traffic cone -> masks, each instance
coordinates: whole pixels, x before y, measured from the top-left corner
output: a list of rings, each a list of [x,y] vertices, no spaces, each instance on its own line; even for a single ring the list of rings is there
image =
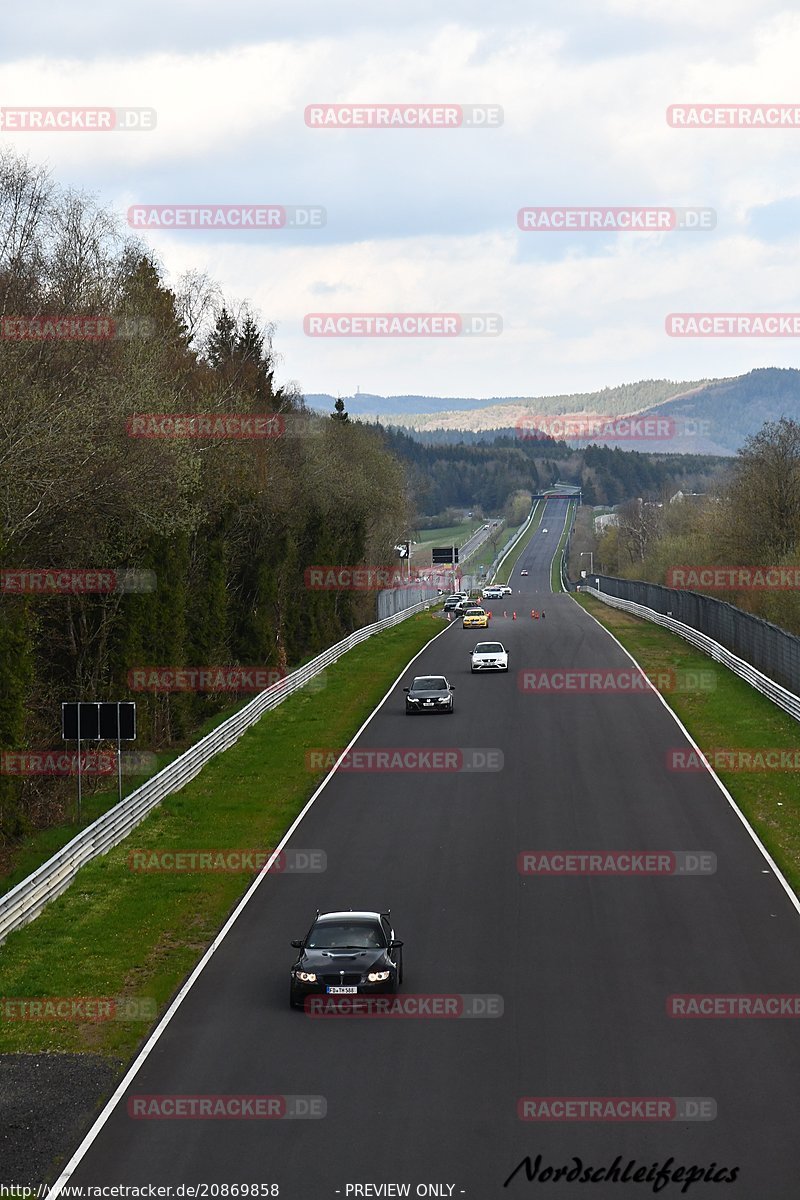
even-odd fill
[[[512,619],[515,620],[517,619],[517,614],[514,610]]]
[[[504,618],[508,619],[507,618],[507,610],[504,610]]]

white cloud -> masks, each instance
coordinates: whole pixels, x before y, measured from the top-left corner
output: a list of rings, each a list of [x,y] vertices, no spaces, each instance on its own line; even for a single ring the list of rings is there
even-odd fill
[[[665,112],[671,102],[800,101],[796,83],[800,16],[780,4],[741,0],[679,0],[644,12],[636,0],[579,1],[529,17],[504,2],[494,11],[465,0],[457,19],[437,16],[421,3],[385,11],[366,4],[340,6],[338,22],[328,5],[309,4],[305,21],[285,10],[269,31],[260,6],[231,0],[223,38],[211,38],[213,5],[181,6],[129,39],[107,35],[93,54],[75,45],[72,58],[23,51],[0,66],[0,93],[7,105],[147,105],[159,110],[155,133],[18,135],[3,140],[50,164],[60,182],[92,190],[121,213],[133,202],[324,204],[329,214],[325,230],[299,238],[288,230],[243,241],[213,234],[149,235],[174,278],[189,266],[212,273],[230,296],[247,297],[277,324],[283,372],[312,391],[349,389],[491,395],[573,390],[647,376],[688,377],[793,363],[792,342],[678,342],[663,335],[664,314],[692,308],[791,309],[798,266],[791,230],[778,247],[758,239],[748,221],[749,211],[800,195],[800,131],[685,131],[668,128]],[[503,337],[441,343],[399,340],[317,341],[302,336],[302,314],[325,307],[354,310],[502,312],[506,325]],[[714,233],[656,235],[520,234],[514,225],[517,209],[526,204],[701,205],[718,210]],[[302,113],[309,102],[388,101],[500,103],[506,116],[501,130],[411,131],[307,130]]]

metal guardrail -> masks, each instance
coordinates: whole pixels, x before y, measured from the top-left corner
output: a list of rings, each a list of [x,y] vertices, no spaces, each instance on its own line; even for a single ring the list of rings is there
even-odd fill
[[[706,635],[688,625],[639,604],[606,594],[593,587],[581,585],[580,592],[586,592],[612,607],[620,609],[659,625],[678,635],[706,654],[732,671],[796,720],[800,721],[800,698]]]
[[[561,558],[560,567],[560,574],[562,590],[565,592],[572,590],[570,582],[566,572],[565,563],[568,557],[570,544],[570,537],[568,537],[564,546]]]
[[[563,592],[567,592],[574,591],[575,585],[570,581],[568,573],[568,566],[571,550],[571,538],[574,531],[577,512],[577,505],[573,505],[569,530],[562,550],[562,554],[560,566],[560,575]]]
[[[465,546],[476,537],[479,532],[485,534],[466,555],[462,555],[463,547],[459,547],[459,566],[462,566],[480,550],[491,537],[492,533],[491,527],[487,532],[484,528],[475,531],[463,545]],[[501,520],[501,530],[506,523],[504,517]]]
[[[431,606],[436,601],[428,599],[358,630],[268,688],[154,776],[87,827],[29,876],[0,898],[0,944],[14,930],[34,920],[50,902],[67,889],[82,866],[118,845],[167,796],[179,790],[198,774],[211,759],[234,744],[264,713],[276,707],[351,649],[372,636]]]

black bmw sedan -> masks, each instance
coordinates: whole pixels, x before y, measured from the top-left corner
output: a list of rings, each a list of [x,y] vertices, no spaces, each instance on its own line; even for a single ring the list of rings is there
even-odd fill
[[[290,1006],[301,1008],[307,995],[323,994],[334,996],[374,995],[395,992],[402,981],[402,942],[395,939],[388,912],[342,911],[322,914],[318,913],[306,937],[290,943],[300,951],[291,972],[290,985]]]

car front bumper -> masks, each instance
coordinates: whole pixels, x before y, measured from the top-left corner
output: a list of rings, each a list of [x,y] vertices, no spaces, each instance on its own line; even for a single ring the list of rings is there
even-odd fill
[[[307,996],[329,996],[333,998],[394,994],[397,990],[397,976],[392,974],[388,980],[374,983],[364,982],[349,986],[356,987],[356,991],[329,993],[327,989],[330,985],[324,982],[310,983],[299,981],[292,975],[290,979],[290,988],[293,1001],[300,1005]]]

